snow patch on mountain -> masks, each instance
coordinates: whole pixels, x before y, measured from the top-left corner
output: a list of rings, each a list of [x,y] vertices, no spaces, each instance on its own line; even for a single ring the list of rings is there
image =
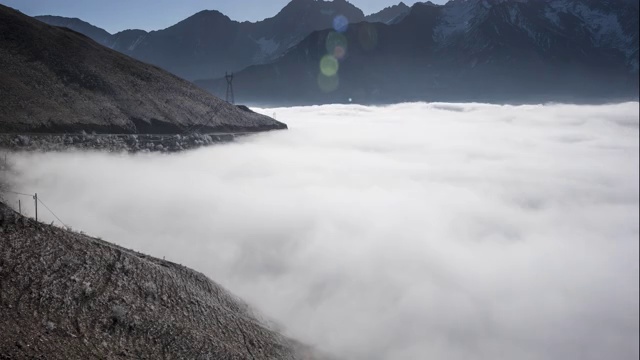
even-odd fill
[[[141,43],[146,39],[147,35],[142,35],[131,44],[128,48],[129,51],[134,51],[140,43]]]
[[[472,20],[477,14],[476,3],[469,1],[453,1],[443,7],[441,18],[438,24],[434,30],[434,40],[438,42],[441,41],[445,41],[451,36],[458,33],[465,33],[470,29]]]
[[[268,59],[281,48],[281,43],[273,39],[268,39],[264,37],[257,40],[251,39],[259,46],[260,50],[254,58],[254,61],[259,61],[257,62],[263,61]]]
[[[472,32],[477,25],[483,23],[489,13],[497,6],[507,6],[504,15],[504,21],[523,33],[541,48],[549,49],[551,45],[549,31],[553,33],[562,33],[577,25],[566,22],[572,17],[578,21],[590,35],[593,46],[604,49],[614,49],[623,53],[631,70],[638,72],[638,34],[626,30],[623,10],[615,7],[608,9],[589,2],[572,0],[542,0],[540,18],[542,22],[531,20],[532,15],[538,19],[538,15],[530,12],[532,8],[525,0],[453,0],[442,6],[439,20],[434,30],[433,39],[442,46]],[[500,29],[493,23],[493,29],[497,35],[501,33]],[[472,47],[477,48],[480,44],[475,43]],[[523,14],[523,8],[529,12]]]
[[[581,2],[571,2],[564,0],[558,1],[550,1],[548,10],[546,12],[549,19],[557,19],[559,25],[559,20],[558,13],[568,13],[574,15],[584,22],[589,29],[593,36],[594,45],[601,47],[608,47],[617,49],[622,51],[628,56],[632,54],[635,49],[633,49],[634,40],[632,36],[627,35],[623,29],[616,13],[604,13],[596,9],[594,9]]]
[[[545,18],[549,20],[551,23],[557,27],[561,27],[561,22],[557,9],[556,9],[552,7],[545,7],[545,13],[544,11]]]
[[[524,17],[521,9],[517,5],[509,6],[508,12],[509,18],[507,19],[509,23],[522,32],[523,32],[536,44],[540,47],[544,49],[549,49],[550,45],[550,40],[546,33],[540,32],[532,22],[525,16]]]

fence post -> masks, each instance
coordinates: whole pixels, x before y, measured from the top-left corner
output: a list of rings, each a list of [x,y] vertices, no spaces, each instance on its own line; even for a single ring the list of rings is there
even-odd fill
[[[35,204],[35,217],[36,223],[38,220],[38,196],[36,192],[34,196]]]
[[[18,200],[19,210],[19,214],[22,215],[21,210],[21,200]]]

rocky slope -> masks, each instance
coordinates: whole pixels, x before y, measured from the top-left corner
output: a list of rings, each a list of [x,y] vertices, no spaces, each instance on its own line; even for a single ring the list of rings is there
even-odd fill
[[[176,152],[198,148],[206,146],[234,141],[238,137],[246,134],[240,133],[210,134],[201,134],[197,132],[183,135],[123,134],[104,134],[100,135],[83,133],[75,134],[31,134],[27,135],[11,134],[0,134],[0,148],[12,151],[51,151],[96,150],[110,152],[127,152],[131,153],[144,152]]]
[[[0,132],[76,132],[82,130],[109,133],[180,133],[193,129],[210,132],[258,131],[287,128],[284,124],[253,112],[244,107],[235,107],[213,96],[190,83],[153,66],[135,60],[100,45],[85,36],[68,29],[50,26],[9,8],[0,5],[0,124]]]
[[[236,86],[244,90],[238,96],[242,101],[270,105],[312,104],[337,102],[382,103],[405,101],[464,101],[521,102],[559,101],[576,102],[602,102],[638,99],[638,2],[614,0],[453,0],[444,5],[417,2],[402,19],[389,25],[380,23],[353,24],[345,34],[337,34],[330,30],[315,32],[273,63],[250,67],[236,74]],[[196,82],[216,95],[224,91],[220,79]]]
[[[148,63],[156,65],[188,80],[204,79],[223,75],[227,71],[233,72],[254,64],[265,63],[277,58],[313,31],[332,28],[334,19],[340,15],[352,22],[364,21],[365,17],[361,10],[344,0],[319,1],[315,0],[293,0],[275,16],[258,22],[238,22],[217,11],[202,11],[168,28],[157,31],[128,30],[113,35],[103,44],[125,54]],[[103,32],[96,32],[93,25],[79,23],[73,19],[44,16],[37,18],[49,24],[67,26],[100,42],[104,40]]]
[[[84,359],[89,358],[112,359],[279,359],[321,359],[313,350],[283,336],[259,319],[247,305],[201,274],[177,264],[143,255],[94,238],[39,223],[20,216],[0,202],[0,330],[0,359]]]

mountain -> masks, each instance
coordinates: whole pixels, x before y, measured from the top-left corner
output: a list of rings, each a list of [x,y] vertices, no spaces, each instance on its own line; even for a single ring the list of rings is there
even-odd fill
[[[57,16],[37,16],[38,19],[50,25],[61,27],[65,27],[85,35],[102,45],[109,46],[112,41],[112,35],[105,30],[77,18],[69,18]]]
[[[0,6],[0,94],[0,132],[75,132],[80,130],[113,133],[180,133],[197,124],[205,131],[255,131],[284,128],[285,125],[265,116],[259,115],[245,108],[238,108],[215,97],[192,84],[156,67],[141,62],[104,47],[84,36],[69,29],[50,26],[7,7]]]
[[[332,28],[336,18],[345,19],[349,22],[359,22],[365,19],[363,12],[345,0],[324,1],[320,0],[293,0],[275,16],[255,23],[234,21],[218,11],[202,11],[166,29],[149,32],[138,30],[130,30],[112,35],[105,45],[113,49],[145,62],[156,65],[186,79],[191,80],[222,76],[227,71],[233,72],[254,64],[265,63],[274,60],[313,31]],[[93,38],[94,34],[92,27],[77,26],[73,29]],[[59,18],[37,17],[41,21],[55,25],[63,23]],[[98,43],[100,38],[94,38]]]
[[[379,12],[366,16],[366,22],[378,22],[382,23],[389,24],[401,21],[403,17],[409,13],[411,8],[404,3],[405,2],[400,2],[399,4],[387,7]]]
[[[27,359],[84,359],[89,357],[107,359],[247,359],[266,360],[327,359],[311,348],[284,336],[260,317],[246,304],[218,284],[199,273],[180,265],[135,252],[95,238],[36,222],[19,215],[0,202],[0,328],[0,358],[16,360]]]
[[[313,33],[273,63],[251,66],[235,75],[236,96],[244,102],[271,105],[313,104],[334,102],[385,103],[403,101],[473,101],[516,102],[565,101],[576,102],[611,101],[638,98],[638,5],[616,0],[453,0],[444,5],[417,3],[401,21],[389,25],[380,23],[362,23],[353,25],[343,34],[328,30]],[[216,93],[221,93],[221,80],[197,81],[200,86]]]

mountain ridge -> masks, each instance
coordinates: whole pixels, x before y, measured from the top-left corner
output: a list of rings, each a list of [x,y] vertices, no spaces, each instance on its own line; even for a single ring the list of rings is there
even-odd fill
[[[342,86],[352,81],[368,85],[341,90],[333,94],[318,93],[319,62],[323,54],[318,54],[303,70],[295,58],[308,60],[316,44],[307,40],[313,37],[320,45],[320,53],[333,24],[327,25],[317,32],[324,34],[325,40],[312,31],[306,39],[275,39],[270,31],[282,26],[276,33],[284,33],[293,26],[285,21],[276,26],[276,19],[299,19],[292,13],[303,14],[309,6],[330,3],[310,0],[294,0],[274,17],[257,23],[236,23],[233,32],[224,26],[216,32],[226,34],[225,38],[216,38],[215,32],[207,31],[212,25],[232,21],[221,13],[213,17],[220,19],[198,29],[196,18],[186,22],[191,32],[174,37],[169,43],[177,43],[179,38],[194,39],[203,32],[205,42],[220,44],[215,50],[203,48],[194,52],[194,45],[182,44],[173,50],[177,55],[161,64],[165,68],[174,69],[177,74],[185,74],[179,69],[194,59],[196,63],[206,63],[210,70],[202,71],[196,66],[187,66],[197,84],[215,94],[223,96],[226,84],[218,78],[226,71],[236,69],[236,86],[240,100],[261,104],[306,104],[353,100],[371,103],[411,100],[432,100],[453,101],[478,100],[504,102],[553,101],[553,95],[560,95],[564,101],[603,101],[634,98],[638,92],[633,77],[638,71],[638,7],[635,1],[589,0],[543,0],[532,2],[516,0],[452,0],[441,6],[430,2],[414,4],[408,11],[400,3],[366,17],[358,10],[348,27],[356,27],[366,32],[374,30],[378,49],[360,51],[362,66],[352,66],[354,53],[350,51],[338,64],[346,71],[340,71]],[[161,48],[146,34],[130,31],[120,46],[149,55],[138,57],[148,62],[163,55],[152,49]],[[481,82],[504,87],[501,95],[494,89],[486,93]],[[240,29],[243,24],[255,26],[258,35],[247,36],[247,32]],[[348,39],[350,50],[357,50],[361,34]],[[206,62],[217,53],[233,54],[216,62]],[[292,83],[282,82],[274,78],[287,73]],[[338,0],[329,4],[350,7],[348,1]],[[383,79],[381,73],[388,73],[391,68],[398,75]],[[362,25],[362,21],[389,25],[391,29],[376,24]],[[256,74],[256,80],[244,79],[248,73]],[[541,74],[537,80],[528,74],[534,72]],[[266,69],[259,76],[255,67]],[[200,77],[208,72],[219,76]],[[429,88],[418,83],[432,83]],[[545,88],[541,82],[554,86]],[[305,54],[293,55],[297,50]]]
[[[332,102],[387,103],[406,101],[475,101],[528,103],[541,101],[602,102],[634,99],[638,98],[637,49],[638,10],[632,6],[613,7],[611,1],[571,0],[547,0],[532,2],[513,0],[453,0],[444,5],[429,3],[416,3],[402,21],[388,25],[363,23],[355,24],[343,35],[349,47],[346,56],[337,61],[338,75],[333,80],[335,89],[322,89],[324,79],[319,65],[325,55],[333,56],[327,49],[328,40],[336,36],[331,30],[315,32],[274,63],[253,66],[236,74],[237,88],[241,90],[239,98],[262,106],[328,103]],[[220,80],[203,80],[196,83],[214,93],[220,93]],[[375,44],[371,49],[363,45],[363,37],[369,36]],[[603,18],[609,20],[607,27],[601,25]]]
[[[137,59],[160,67],[188,80],[193,80],[223,75],[227,71],[233,72],[254,64],[268,62],[276,59],[310,33],[314,31],[333,27],[334,19],[341,14],[349,22],[365,21],[364,13],[346,0],[293,0],[274,16],[257,22],[238,22],[216,10],[203,10],[167,28],[148,32],[141,30],[127,30],[113,34],[105,42],[98,38],[98,42],[110,48]],[[95,26],[87,23],[79,24],[71,22],[67,19],[73,29],[87,35],[95,35]],[[40,17],[36,19],[56,25],[65,23],[65,18]]]
[[[69,29],[50,26],[7,7],[0,6],[0,66],[3,70],[0,77],[0,132],[78,132],[82,130],[106,133],[181,133],[195,126],[209,132],[256,131],[287,128],[284,124],[262,115],[236,107],[221,100],[190,83],[158,68],[133,59],[100,45],[84,35]]]
[[[411,7],[407,6],[404,2],[399,2],[401,3],[395,5],[389,6],[383,9],[378,12],[366,16],[366,20],[369,22],[379,22],[383,23],[388,24],[401,21],[403,17],[409,13]]]

